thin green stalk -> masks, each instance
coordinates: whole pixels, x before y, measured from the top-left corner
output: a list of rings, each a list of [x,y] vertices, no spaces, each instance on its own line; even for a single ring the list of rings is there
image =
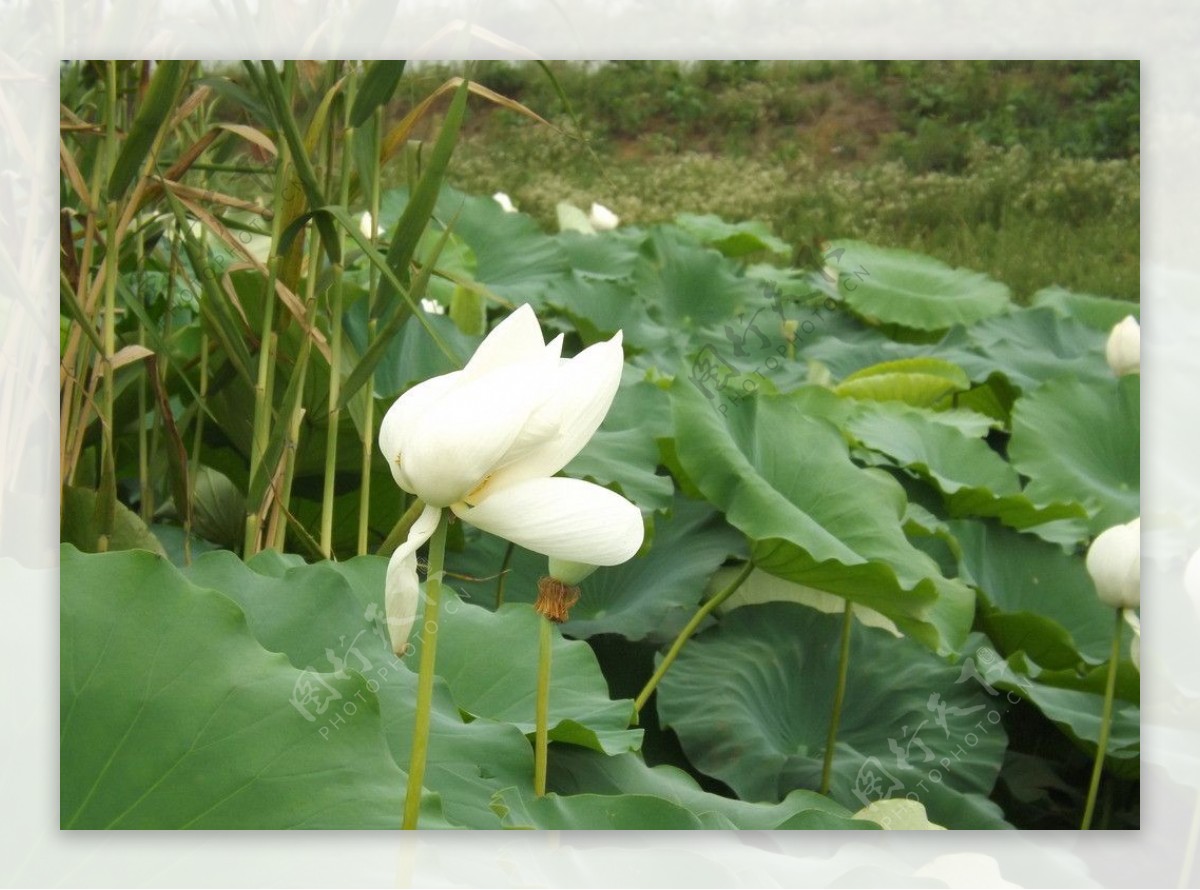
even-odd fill
[[[116,504],[115,465],[113,421],[115,393],[112,359],[116,351],[115,320],[119,246],[115,239],[119,217],[116,200],[108,200],[107,205],[107,223],[105,237],[105,261],[103,339],[104,344],[103,367],[102,466],[100,479],[99,504],[103,507],[100,511],[100,531],[96,548],[101,552],[107,551],[110,537],[114,529]],[[117,103],[117,85],[116,62],[110,60],[107,65],[106,88],[106,161],[110,176],[117,157],[116,125]]]
[[[337,230],[337,259],[333,265],[333,278],[331,300],[331,323],[329,407],[326,447],[326,461],[322,504],[320,544],[323,552],[332,557],[332,532],[340,408],[340,396],[343,370],[341,366],[342,344],[343,281],[344,231]],[[344,208],[348,201],[353,144],[355,132],[348,119],[354,96],[354,75],[350,74],[344,103],[346,118],[341,148],[340,190],[339,199]],[[332,150],[327,149],[327,156],[331,162]],[[365,542],[363,542],[359,552],[365,552]],[[369,432],[364,431],[364,438],[370,439]],[[328,133],[332,139],[332,127]]]
[[[425,590],[425,606],[422,618],[421,650],[413,741],[402,825],[403,829],[412,830],[417,828],[420,806],[422,785],[427,756],[436,654],[445,545],[447,536],[449,511],[443,509],[429,546],[427,580]]]
[[[1110,732],[1117,674],[1117,668],[1120,656],[1120,646],[1123,618],[1120,609],[1114,609],[1115,621],[1101,719],[1100,735],[1097,744],[1097,750],[1083,817],[1080,830],[1089,830],[1092,821]]]
[[[149,434],[146,421],[148,416],[147,385],[145,373],[138,378],[138,466],[140,497],[140,514],[143,522],[149,525],[153,517],[153,499],[151,491],[149,460]],[[145,337],[139,321],[139,343],[145,346]]]
[[[370,507],[371,467],[373,453],[374,409],[374,374],[372,373],[366,384],[366,393],[362,440],[362,461],[360,485],[359,524],[358,532],[357,555],[363,555],[367,553]],[[368,323],[368,343],[375,338],[377,320],[371,319]]]
[[[539,615],[539,655],[535,714],[534,787],[536,796],[541,797],[546,793],[547,759],[548,755],[548,722],[552,645],[553,638],[551,621],[543,616]]]
[[[270,424],[273,419],[272,394],[272,385],[274,374],[274,351],[268,348],[273,334],[275,298],[275,282],[279,261],[277,255],[270,258],[265,292],[258,365],[254,394],[254,410],[250,456],[250,479],[260,471],[267,444]],[[259,540],[256,528],[252,539],[249,522],[244,550],[247,558],[258,550]],[[256,505],[248,505],[249,510],[258,512]]]
[[[653,675],[635,701],[635,711],[640,712],[661,680],[675,660],[685,644],[706,617],[737,591],[750,575],[754,568],[753,562],[747,562],[733,582],[702,605],[674,641]]]
[[[374,385],[375,375],[373,370],[365,383],[366,399],[365,419],[363,425],[363,461],[361,474],[358,555],[367,554],[371,484],[371,464],[373,455],[375,398]],[[379,158],[382,123],[382,110],[377,108],[373,116],[375,121],[373,146],[374,168],[370,187],[369,208],[373,222],[373,236],[378,230],[380,192],[379,187]],[[369,322],[367,344],[368,350],[376,338],[378,325],[373,309],[379,284],[378,271],[373,264],[369,264],[369,284],[367,300]],[[343,150],[350,154],[350,145]],[[350,177],[346,177],[347,185]]]
[[[412,526],[424,510],[425,504],[419,499],[414,499],[394,526],[376,552],[378,555],[387,557],[391,555],[402,541],[406,539]]]
[[[819,793],[829,794],[837,736],[844,699],[848,673],[851,634],[853,623],[853,608],[849,600],[844,600],[843,622],[841,631],[837,679],[825,749]]]
[[[275,526],[276,532],[272,539],[276,549],[283,551],[286,537],[287,523],[281,518],[289,508],[292,483],[294,479],[295,457],[294,447],[285,460],[284,476],[276,496]],[[308,366],[313,351],[312,338],[305,338],[301,345],[298,358],[292,371],[299,392],[303,392]],[[309,275],[306,280],[305,307],[306,326],[311,329],[315,323],[317,310],[317,300],[315,294],[315,275]],[[291,440],[297,443],[305,410],[301,400],[297,400],[288,427]],[[321,252],[318,233],[314,233],[308,244],[310,269],[316,268]]]

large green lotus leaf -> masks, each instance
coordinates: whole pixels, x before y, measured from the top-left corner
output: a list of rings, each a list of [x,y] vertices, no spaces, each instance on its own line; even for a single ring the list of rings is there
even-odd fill
[[[759,830],[775,829],[794,819],[789,827],[819,829],[871,829],[870,825],[857,824],[848,810],[825,796],[806,790],[794,790],[777,803],[757,803],[738,800],[703,791],[694,779],[681,769],[664,765],[649,767],[638,755],[626,754],[608,757],[580,748],[553,750],[548,763],[548,787],[562,795],[579,795],[589,793],[609,796],[627,794],[650,795],[667,800],[695,814],[706,828],[733,828]]]
[[[1014,528],[1023,529],[1062,519],[1087,519],[1087,511],[1080,504],[1035,504],[1021,490],[1020,480],[1015,470],[983,441],[964,434],[953,427],[931,419],[934,415],[893,403],[863,403],[843,428],[867,448],[886,456],[934,484],[944,494],[948,511],[957,516],[991,516]]]
[[[1012,434],[1007,451],[1014,467],[1030,480],[1025,493],[1035,501],[1079,502],[1091,512],[1088,528],[1094,534],[1116,524],[1130,521],[1140,514],[1140,375],[1111,378],[1091,381],[1067,378],[1052,380],[1019,398],[1013,409]]]
[[[182,527],[163,523],[156,523],[150,526],[150,530],[162,546],[166,556],[174,565],[181,567],[191,561],[185,558],[184,544],[185,540],[185,533]],[[221,548],[211,542],[192,534],[189,541],[190,557],[194,558],[204,553]]]
[[[538,615],[525,603],[509,603],[495,611],[467,602],[448,586],[443,588],[437,651],[437,675],[446,681],[456,706],[471,719],[482,719],[514,725],[525,734],[533,733],[538,647]],[[553,671],[550,698],[550,738],[612,753],[638,749],[643,732],[628,729],[632,711],[631,700],[610,700],[607,684],[590,647],[584,642],[567,640],[556,634],[552,650]],[[379,557],[362,557],[333,564],[333,569],[352,581],[350,587],[365,609],[381,607],[387,561]],[[407,660],[419,664],[423,615],[419,610]],[[457,579],[448,576],[446,585],[454,585]]]
[[[760,288],[754,283],[736,274],[736,266],[716,251],[699,245],[692,237],[674,227],[665,226],[653,228],[642,249],[642,255],[633,275],[638,298],[650,305],[656,318],[673,329],[692,329],[730,319],[749,301],[760,294]]]
[[[656,702],[663,725],[674,729],[691,762],[700,770],[725,782],[744,800],[777,801],[794,789],[818,787],[836,679],[841,616],[823,614],[799,605],[779,602],[736,609],[690,642],[660,684]],[[999,771],[1007,743],[1002,721],[1005,703],[914,642],[856,624],[851,633],[849,670],[833,767],[830,797],[854,811],[880,798],[907,797],[921,801],[933,822],[958,828],[1006,827],[998,808],[986,800]]]
[[[1103,708],[1103,692],[1099,687],[1107,668],[1097,667],[1092,670],[1084,684],[1092,688],[1068,688],[1047,682],[1034,671],[1030,674],[1020,673],[1013,667],[1020,659],[1003,660],[985,648],[979,650],[973,659],[975,671],[989,686],[1028,700],[1080,747],[1089,758],[1094,758],[1099,738]],[[1114,703],[1106,756],[1107,767],[1126,777],[1135,777],[1138,771],[1140,755],[1140,708],[1136,702],[1118,698]]]
[[[1049,307],[1062,317],[1070,317],[1092,328],[1108,333],[1112,327],[1129,315],[1140,319],[1140,307],[1138,303],[1106,297],[1073,292],[1057,286],[1052,286],[1038,291],[1031,297],[1031,305],[1037,307]]]
[[[695,814],[668,800],[644,794],[625,794],[611,795],[583,794],[566,797],[551,793],[539,798],[518,795],[515,791],[507,790],[498,795],[492,805],[501,817],[505,828],[563,830],[579,829],[598,830],[699,830],[707,827]]]
[[[570,637],[585,638],[604,633],[618,634],[630,640],[649,639],[659,643],[673,638],[702,600],[706,583],[727,557],[745,550],[744,536],[729,527],[708,505],[677,496],[671,514],[655,518],[653,540],[649,550],[620,565],[600,568],[581,582],[581,596],[561,630]],[[504,564],[507,542],[489,535],[472,532],[462,553],[447,554],[447,569],[456,574],[452,581],[470,601],[489,606],[495,601],[498,576]],[[548,572],[547,557],[514,547],[504,582],[504,602],[532,603],[536,599],[538,579]],[[466,576],[485,580],[469,581]]]
[[[1048,307],[1021,308],[998,317],[983,320],[967,328],[951,331],[939,346],[939,354],[967,369],[972,380],[982,382],[995,373],[1003,374],[1011,384],[1024,391],[1034,389],[1041,383],[1056,377],[1069,375],[1088,380],[1107,380],[1112,376],[1104,357],[1106,335],[1070,317],[1064,318]]]
[[[469,196],[445,185],[440,192],[434,213],[439,220],[452,227],[453,233],[470,246],[475,258],[475,279],[494,293],[518,303],[531,302],[540,306],[545,296],[569,270],[567,258],[559,245],[540,230],[533,219],[522,213],[507,213],[490,197]],[[403,210],[403,190],[396,190],[396,219]],[[385,192],[383,205],[386,210],[392,207]],[[380,215],[386,222],[390,215],[385,212]]]
[[[550,237],[565,252],[569,267],[573,272],[591,278],[614,279],[626,279],[631,277],[641,254],[641,249],[646,237],[646,231],[636,227],[622,227],[599,236],[585,235],[574,232],[563,232]]]
[[[618,331],[622,332],[625,349],[629,354],[647,353],[665,356],[686,345],[682,335],[652,316],[645,301],[641,299],[631,279],[609,279],[575,272],[561,280],[547,299],[547,305],[564,314],[586,344],[609,339]]]
[[[980,589],[987,601],[980,613],[989,636],[1006,656],[1021,651],[1045,668],[1074,668],[1082,662],[1098,664],[1107,660],[1112,636],[1112,610],[1100,603],[1081,556],[1064,552],[1061,547],[992,523],[957,519],[948,523],[960,546],[962,575]]]
[[[61,540],[85,552],[96,552],[100,530],[95,515],[97,492],[90,489],[68,486],[63,489]],[[163,546],[138,515],[117,500],[115,504],[115,519],[108,545],[110,551],[133,549],[145,550],[165,556]]]
[[[840,431],[822,419],[806,416],[802,408],[809,398],[802,393],[746,398],[723,414],[717,411],[687,382],[676,381],[672,389],[678,461],[689,479],[752,541],[751,556],[759,568],[797,583],[838,594],[883,613],[907,633],[939,651],[952,651],[966,636],[974,610],[974,594],[961,582],[945,578],[930,557],[911,546],[902,528],[906,499],[902,487],[882,471],[861,469],[852,462]]]
[[[921,407],[930,406],[943,401],[950,395],[967,390],[971,384],[965,372],[953,363],[930,356],[887,361],[855,371],[838,384],[835,390],[839,396],[862,400],[886,402],[899,402]]]
[[[788,256],[792,251],[790,245],[773,235],[765,223],[754,221],[746,221],[734,224],[727,222],[714,214],[701,215],[686,213],[676,216],[676,224],[703,244],[716,249],[727,257],[737,258],[767,250],[777,255]]]
[[[980,273],[948,266],[933,258],[903,250],[882,248],[855,241],[835,241],[826,260],[838,274],[838,293],[857,313],[869,319],[927,331],[941,330],[1003,313],[1012,307],[1008,287]]]
[[[400,660],[393,654],[383,618],[382,595],[377,569],[384,560],[366,556],[341,563],[326,562],[309,565],[273,551],[262,551],[248,565],[226,552],[200,558],[185,572],[195,583],[221,590],[243,606],[255,635],[266,648],[284,653],[294,665],[309,671],[359,671],[380,700],[384,733],[396,763],[404,769],[409,765],[415,711],[417,662],[410,656]],[[471,828],[498,828],[501,824],[489,805],[491,796],[503,787],[532,785],[532,750],[526,738],[518,728],[481,719],[465,722],[444,681],[439,678],[435,685],[425,786],[440,794],[447,820]],[[336,711],[317,722],[325,734],[337,736],[352,717],[338,720]]]
[[[254,638],[239,607],[224,595],[192,584],[163,558],[137,551],[88,556],[64,546],[61,561],[61,640],[60,817],[63,828],[396,828],[407,781],[384,742],[377,697],[362,673],[346,671],[338,675],[296,669],[284,656],[267,652]],[[327,708],[352,709],[337,733],[322,734],[315,694]],[[445,826],[434,797],[422,807],[427,824]]]
[[[737,608],[769,602],[792,602],[829,614],[843,614],[847,601],[841,597],[780,578],[755,568],[732,594],[717,609],[722,614]],[[850,603],[855,618],[866,626],[880,628],[897,637],[903,636],[894,623],[884,615],[859,603]],[[741,572],[739,568],[721,568],[710,581],[708,592],[713,595],[729,586]]]

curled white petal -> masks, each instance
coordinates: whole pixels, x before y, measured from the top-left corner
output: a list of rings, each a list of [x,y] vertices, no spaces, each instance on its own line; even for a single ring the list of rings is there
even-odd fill
[[[1100,534],[1090,546],[1086,559],[1086,566],[1102,602],[1114,608],[1137,608],[1140,602],[1140,518],[1127,523],[1111,527]]]
[[[522,433],[531,413],[538,402],[555,359],[547,353],[540,353],[533,360],[506,366],[475,379],[465,379],[434,404],[429,406],[415,422],[417,431],[400,451],[400,469],[413,484],[413,491],[424,501],[435,506],[446,506],[471,497],[472,492],[486,481]]]
[[[375,237],[374,223],[370,211],[364,211],[360,217],[359,226],[361,234],[366,238],[370,239]]]
[[[507,213],[515,213],[517,211],[510,198],[505,192],[496,192],[492,197],[495,202]]]
[[[386,460],[397,484],[406,491],[415,494],[414,482],[403,467],[403,457],[415,435],[420,432],[423,415],[461,383],[462,379],[461,371],[431,378],[416,385],[401,396],[387,411],[382,421],[379,436],[380,449]]]
[[[385,610],[390,640],[396,655],[403,655],[415,619],[417,604],[420,596],[417,569],[416,552],[433,534],[437,527],[441,510],[427,505],[411,528],[407,539],[396,550],[389,561],[385,583]]]
[[[1140,325],[1132,315],[1125,318],[1112,328],[1106,344],[1106,360],[1114,374],[1118,376],[1140,372]]]
[[[631,558],[641,546],[644,532],[641,514],[637,507],[616,493],[586,481],[558,477],[526,480],[493,492],[475,507],[455,503],[451,508],[461,518],[477,527],[533,551],[553,558],[602,566],[619,564]]]
[[[523,304],[495,327],[480,345],[464,369],[464,373],[472,379],[497,369],[530,358],[535,352],[544,348],[544,339],[534,311],[529,304]]]
[[[442,304],[435,300],[427,298],[421,298],[420,303],[421,309],[430,314],[441,315],[445,315],[445,308]]]
[[[529,416],[529,428],[542,434],[542,442],[518,455],[510,453],[508,461],[493,476],[492,487],[498,489],[532,478],[551,476],[560,470],[581,451],[599,427],[611,406],[619,386],[623,367],[622,335],[619,331],[611,340],[589,347],[573,358],[562,363],[548,385],[545,396]]]
[[[619,224],[619,218],[613,211],[601,204],[597,203],[592,203],[588,219],[594,229],[598,231],[603,231],[615,229]]]

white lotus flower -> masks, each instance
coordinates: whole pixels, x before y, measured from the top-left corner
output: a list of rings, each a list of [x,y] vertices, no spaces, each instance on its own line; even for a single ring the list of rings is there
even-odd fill
[[[497,192],[492,197],[494,201],[499,204],[503,211],[507,213],[514,213],[518,211],[507,194],[503,192]]]
[[[1132,315],[1126,317],[1112,328],[1106,346],[1106,359],[1112,371],[1118,376],[1140,372],[1140,325]]]
[[[479,528],[554,559],[599,566],[620,564],[633,556],[642,544],[643,530],[639,508],[612,491],[582,480],[554,477],[590,440],[610,407],[620,382],[623,360],[620,332],[609,341],[591,346],[572,359],[561,359],[562,335],[545,344],[533,309],[524,304],[494,329],[462,370],[426,380],[406,392],[387,412],[381,426],[379,443],[398,485],[427,504],[405,542],[391,557],[386,588],[389,625],[397,652],[403,650],[419,596],[415,553],[434,532],[441,507]]]
[[[592,203],[588,219],[594,229],[598,231],[605,231],[615,229],[619,224],[619,217],[612,211],[603,205],[596,203]]]
[[[1128,609],[1137,608],[1140,602],[1140,517],[1128,523],[1114,526],[1102,532],[1090,546],[1086,559],[1086,566],[1102,602],[1112,607]]]
[[[359,225],[360,231],[365,238],[372,239],[382,234],[384,230],[380,225],[376,231],[373,217],[369,211],[364,211],[360,217]]]

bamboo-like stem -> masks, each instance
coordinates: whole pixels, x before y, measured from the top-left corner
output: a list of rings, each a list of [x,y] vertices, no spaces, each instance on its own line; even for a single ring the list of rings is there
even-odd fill
[[[102,446],[101,499],[107,500],[106,488],[111,488],[111,494],[115,498],[115,467],[113,417],[115,395],[113,357],[116,351],[115,327],[116,285],[118,270],[119,244],[115,238],[118,214],[116,201],[109,200],[107,204],[107,233],[105,264],[103,334],[104,354],[102,358],[103,379]],[[115,60],[107,62],[106,129],[106,162],[110,176],[116,160],[116,97],[117,85]],[[100,517],[100,527],[97,548],[99,552],[106,552],[113,531],[114,513],[106,509]]]
[[[340,419],[340,390],[343,371],[341,365],[343,330],[343,262],[339,261],[333,265],[333,279],[330,303],[331,324],[329,406],[326,440],[325,471],[322,505],[320,545],[327,558],[332,556],[332,531],[338,443],[338,430]],[[348,202],[353,144],[355,131],[348,123],[355,92],[355,79],[352,71],[348,76],[347,89],[344,99],[345,123],[341,148],[340,189],[339,199],[343,209]],[[345,234],[340,228],[337,233],[339,258],[344,256]],[[332,172],[332,158],[328,157],[329,167]],[[364,438],[369,440],[370,434],[364,430]],[[360,552],[366,552],[364,543]],[[332,127],[329,133],[332,140]]]
[[[676,659],[683,647],[706,617],[714,611],[740,588],[754,569],[754,563],[749,561],[730,584],[703,604],[688,623],[680,632],[652,676],[635,701],[635,711],[640,712],[659,683]]]
[[[1092,821],[1110,733],[1118,664],[1120,656],[1120,646],[1123,618],[1120,609],[1114,609],[1115,621],[1101,719],[1101,725],[1096,754],[1083,816],[1081,823],[1081,830],[1089,830]]]
[[[548,724],[552,647],[552,622],[544,616],[539,615],[539,650],[535,718],[535,756],[534,787],[536,796],[541,797],[546,793],[546,783],[548,756]]]
[[[365,555],[368,551],[368,541],[370,508],[371,466],[373,454],[374,420],[374,375],[372,372],[365,385],[365,405],[362,440],[362,466],[361,471],[358,538],[356,551],[358,555]],[[377,324],[375,318],[368,321],[368,345],[374,340]]]
[[[442,510],[429,546],[427,579],[425,589],[425,606],[422,618],[421,651],[413,740],[402,827],[408,830],[417,829],[422,785],[426,763],[433,692],[445,546],[447,535],[449,511]]]
[[[829,794],[837,737],[844,700],[848,674],[851,634],[853,623],[853,608],[850,600],[844,600],[843,619],[840,638],[837,677],[829,727],[827,735],[819,793]]]

